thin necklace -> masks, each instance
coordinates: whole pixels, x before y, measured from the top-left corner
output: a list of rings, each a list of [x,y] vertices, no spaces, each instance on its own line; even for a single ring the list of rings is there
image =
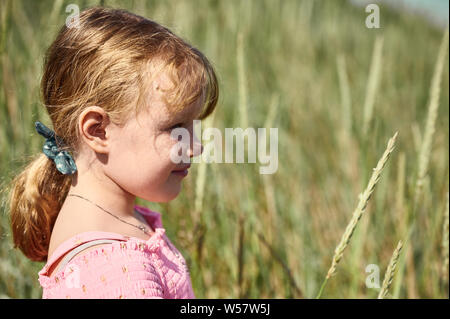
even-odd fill
[[[142,225],[135,225],[126,221],[115,215],[104,209],[95,203],[87,199],[82,196],[75,194],[70,194],[66,196],[75,196],[83,199],[95,205],[104,211],[117,219],[122,222],[137,228],[144,232],[146,234],[150,236],[153,234],[151,233],[149,233],[145,227],[141,224]]]

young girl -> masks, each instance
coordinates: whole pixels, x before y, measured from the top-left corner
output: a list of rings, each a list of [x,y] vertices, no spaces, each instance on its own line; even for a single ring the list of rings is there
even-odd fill
[[[41,87],[43,100],[55,131],[36,121],[36,131],[45,138],[43,152],[14,179],[10,195],[10,208],[14,244],[32,261],[47,261],[38,275],[44,298],[194,298],[189,272],[183,257],[167,237],[158,212],[134,204],[136,197],[153,202],[168,202],[179,194],[182,181],[190,165],[184,161],[174,163],[170,151],[178,141],[171,136],[172,129],[179,127],[187,129],[192,139],[181,155],[188,159],[200,155],[203,149],[193,131],[193,119],[205,119],[215,108],[218,97],[218,87],[214,69],[203,54],[166,28],[150,20],[123,10],[94,7],[81,12],[77,27],[63,26],[47,53]]]

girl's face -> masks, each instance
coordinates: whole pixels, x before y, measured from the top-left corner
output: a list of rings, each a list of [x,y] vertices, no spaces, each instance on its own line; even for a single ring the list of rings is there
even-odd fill
[[[167,87],[169,79],[163,74],[154,81],[151,95],[148,100],[148,107],[136,117],[131,117],[124,127],[112,125],[110,131],[110,145],[108,157],[108,162],[104,167],[104,173],[123,189],[134,196],[153,202],[167,202],[175,198],[179,193],[183,176],[172,171],[182,169],[191,164],[187,163],[176,163],[171,160],[171,150],[178,141],[171,136],[172,128],[182,127],[188,130],[190,138],[188,147],[184,148],[187,154],[182,154],[186,159],[202,154],[203,148],[193,131],[193,120],[197,118],[202,107],[201,101],[184,109],[174,116],[170,115],[161,97],[163,93],[160,89]]]

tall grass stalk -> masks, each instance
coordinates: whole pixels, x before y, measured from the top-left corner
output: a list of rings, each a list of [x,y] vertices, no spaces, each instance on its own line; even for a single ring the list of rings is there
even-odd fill
[[[448,42],[448,31],[447,29],[443,36],[439,51],[431,84],[426,123],[425,129],[422,140],[418,161],[418,173],[416,181],[414,200],[414,207],[416,207],[421,196],[424,181],[427,174],[431,153],[433,137],[435,130],[436,120],[438,112],[441,82]]]
[[[205,188],[207,164],[205,160],[207,159],[207,154],[201,154],[193,161],[194,163],[200,161],[198,165],[198,172],[196,178],[195,189],[194,212],[194,216],[195,222],[198,222],[200,215],[201,210],[202,212],[203,206],[204,192]],[[205,129],[213,126],[214,119],[215,113],[212,113],[204,122]]]
[[[270,128],[273,127],[276,118],[277,112],[278,110],[279,112],[280,97],[279,93],[276,93],[272,95],[271,101],[269,105],[269,109],[267,115],[264,126],[266,129],[266,131],[270,131]]]
[[[248,103],[247,82],[245,70],[244,45],[244,33],[242,32],[238,32],[237,39],[237,69],[239,90],[239,106],[240,122],[241,128],[245,130],[248,126]]]
[[[444,283],[448,283],[449,267],[449,194],[447,191],[447,195],[446,208],[444,214],[443,228],[442,241],[442,275],[444,282]]]
[[[17,93],[16,82],[15,75],[12,69],[11,60],[7,55],[2,55],[2,68],[1,72],[4,96],[7,112],[7,119],[9,123],[19,123],[19,105]],[[19,139],[21,131],[18,125],[11,125],[12,133],[14,140]]]
[[[52,24],[53,25],[56,21],[61,12],[61,9],[64,2],[63,0],[56,0],[53,2],[53,6],[49,17],[49,20]]]
[[[245,226],[245,220],[244,216],[241,212],[238,218],[238,251],[237,255],[238,273],[238,298],[241,299],[244,297],[244,289],[243,285],[244,269],[244,248]]]
[[[303,294],[296,281],[293,275],[293,273],[286,263],[284,262],[282,257],[277,254],[276,250],[267,242],[262,233],[259,233],[258,236],[260,240],[268,249],[270,253],[274,258],[282,267],[284,271],[288,277],[291,287],[294,289],[296,298],[303,298]]]
[[[344,54],[337,57],[337,68],[339,83],[340,93],[341,99],[342,115],[343,139],[345,140],[351,135],[352,125],[352,116],[351,118],[352,110],[352,105],[349,82],[348,80],[346,62]]]
[[[278,215],[276,207],[276,198],[272,177],[271,175],[263,174],[259,174],[263,182],[267,208],[267,218],[265,226],[269,242],[272,242],[273,219]],[[274,125],[279,105],[279,94],[273,94],[264,126],[266,128],[266,132],[269,132],[271,127],[275,126]]]
[[[381,173],[391,154],[395,147],[395,143],[398,133],[397,131],[392,138],[388,142],[387,147],[383,155],[374,169],[367,187],[363,193],[359,195],[359,202],[345,231],[340,241],[335,250],[335,253],[333,257],[331,266],[317,296],[318,299],[322,294],[324,288],[329,278],[335,274],[337,266],[343,255],[344,250],[348,245],[359,220],[362,216],[364,212],[376,185],[379,180]]]
[[[339,133],[339,145],[342,150],[341,154],[342,158],[340,161],[342,168],[348,178],[350,178],[352,174],[352,161],[347,159],[352,150],[352,105],[350,89],[347,72],[346,60],[344,54],[339,54],[336,60],[340,94],[341,100],[341,121]]]
[[[384,38],[380,36],[377,36],[375,42],[372,58],[369,74],[368,82],[366,90],[366,96],[363,111],[364,109],[363,128],[363,135],[366,139],[369,128],[370,122],[372,118],[373,114],[373,109],[378,86],[380,80],[380,76],[382,61],[382,53]]]
[[[397,173],[396,196],[395,209],[396,213],[396,217],[395,224],[400,225],[401,229],[401,233],[404,234],[406,230],[405,227],[407,225],[405,219],[404,221],[405,215],[405,195],[404,197],[405,191],[405,175],[406,159],[405,152],[401,152],[399,155]]]
[[[407,262],[409,258],[408,254],[411,254],[411,239],[414,228],[414,225],[412,225],[407,228],[407,232],[405,238],[403,248],[402,248],[404,252],[400,258],[398,262],[398,268],[397,272],[396,279],[393,289],[393,299],[399,298],[401,291],[403,281],[404,283],[405,271],[405,267]],[[404,232],[400,231],[401,236],[403,236]]]
[[[384,299],[387,295],[394,276],[395,274],[397,263],[399,259],[400,253],[402,249],[403,245],[402,241],[400,240],[395,250],[394,251],[386,271],[382,286],[378,296],[378,299]]]
[[[415,152],[419,153],[422,142],[422,137],[418,123],[415,120],[411,125],[411,132],[413,140],[414,148]]]
[[[1,25],[0,42],[0,56],[4,52],[6,44],[6,38],[8,29],[9,11],[10,2],[11,1],[7,0],[5,1],[1,1],[0,4],[0,21]]]

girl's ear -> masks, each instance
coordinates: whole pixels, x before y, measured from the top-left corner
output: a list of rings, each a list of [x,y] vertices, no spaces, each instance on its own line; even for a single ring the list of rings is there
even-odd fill
[[[86,144],[93,150],[97,153],[107,154],[109,151],[109,146],[110,136],[108,129],[108,125],[110,124],[110,120],[108,115],[103,108],[96,106],[89,106],[80,114],[78,122],[78,126],[80,133],[81,137]]]

